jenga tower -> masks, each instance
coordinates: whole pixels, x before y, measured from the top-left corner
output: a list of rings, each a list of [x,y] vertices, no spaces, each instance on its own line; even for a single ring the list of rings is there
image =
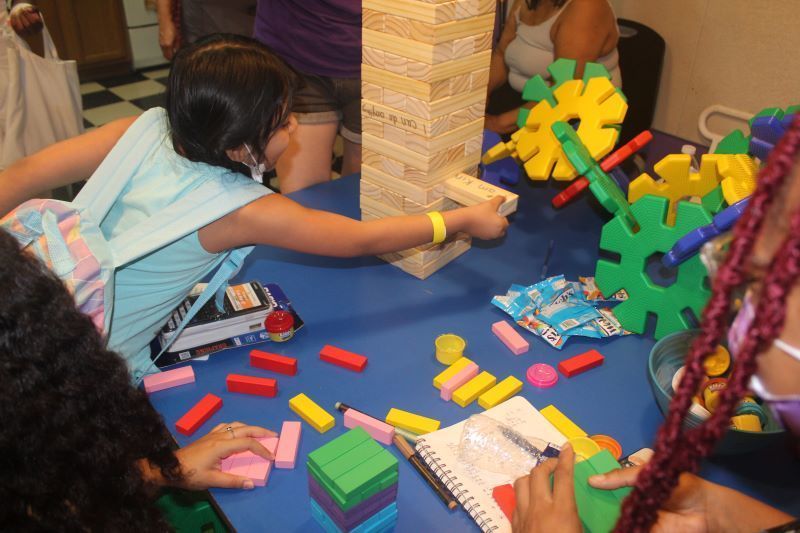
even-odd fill
[[[361,210],[363,220],[450,209],[459,205],[447,197],[445,182],[461,173],[475,176],[480,159],[496,0],[363,0],[362,36],[362,125]],[[441,245],[427,245],[380,257],[415,276],[425,278],[469,249],[470,237],[463,235],[452,235]],[[472,181],[462,176],[461,183]]]

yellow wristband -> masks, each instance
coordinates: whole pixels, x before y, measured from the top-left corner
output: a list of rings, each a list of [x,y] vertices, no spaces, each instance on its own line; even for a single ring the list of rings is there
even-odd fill
[[[432,244],[438,244],[444,241],[447,235],[447,230],[445,222],[441,213],[437,211],[427,212],[426,214],[431,220],[433,227],[433,235]]]

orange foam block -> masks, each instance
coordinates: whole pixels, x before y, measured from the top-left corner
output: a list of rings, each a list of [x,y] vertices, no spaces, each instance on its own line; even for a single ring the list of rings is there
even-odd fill
[[[492,324],[492,332],[507,346],[510,351],[516,355],[519,355],[528,351],[529,349],[529,343],[507,322],[501,321]]]
[[[344,414],[344,424],[346,428],[351,429],[357,427],[361,427],[372,437],[376,440],[386,445],[390,445],[395,434],[395,427],[369,416],[354,409],[348,409]]]
[[[564,375],[569,378],[593,368],[602,364],[604,360],[604,356],[595,350],[591,350],[584,353],[560,362],[558,366],[559,371]]]
[[[264,458],[249,451],[234,454],[224,459],[220,465],[220,469],[224,472],[236,475],[250,478],[253,482],[255,486],[265,486],[267,482],[271,469],[273,461]],[[274,455],[280,439],[273,437],[266,437],[257,440],[269,451]]]
[[[186,384],[195,382],[195,374],[191,366],[185,366],[183,367],[146,376],[143,380],[143,385],[146,392],[151,393],[170,388]]]
[[[281,428],[280,437],[275,455],[275,464],[276,468],[287,469],[294,469],[298,452],[301,434],[302,424],[297,421],[284,421]]]
[[[222,407],[222,399],[213,394],[209,393],[176,422],[175,427],[182,434],[188,436],[192,435],[197,429]]]

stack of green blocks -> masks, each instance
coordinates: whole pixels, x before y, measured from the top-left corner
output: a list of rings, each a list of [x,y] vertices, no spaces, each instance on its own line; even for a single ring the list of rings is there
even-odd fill
[[[368,435],[364,429],[358,427],[351,430],[309,454],[308,459],[309,482],[312,516],[329,533],[348,531],[363,533],[375,533],[392,530],[396,522],[397,514],[396,502],[398,475],[398,462],[396,458]]]
[[[588,483],[588,478],[597,474],[603,474],[621,467],[608,450],[604,450],[586,460],[575,464],[574,471],[575,495],[578,513],[585,530],[591,533],[607,533],[613,530],[618,519],[622,502],[631,490],[630,488],[623,488],[610,491],[592,488]]]

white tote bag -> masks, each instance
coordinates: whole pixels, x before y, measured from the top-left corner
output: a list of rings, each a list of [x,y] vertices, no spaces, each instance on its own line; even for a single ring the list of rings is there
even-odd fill
[[[4,169],[18,159],[31,154],[53,143],[78,135],[83,132],[82,106],[76,61],[72,60],[61,60],[46,26],[42,29],[44,56],[39,56],[31,51],[26,43],[4,23],[0,43],[0,86],[5,88],[4,102],[0,101],[0,169]]]

